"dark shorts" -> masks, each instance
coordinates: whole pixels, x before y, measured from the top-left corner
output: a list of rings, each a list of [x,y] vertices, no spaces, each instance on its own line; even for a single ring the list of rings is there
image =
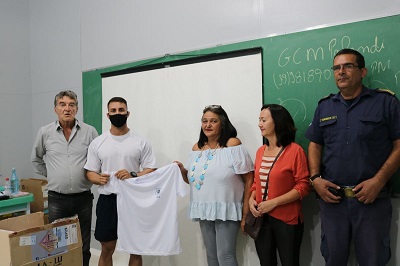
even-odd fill
[[[96,210],[96,214],[97,218],[96,220],[95,235],[94,233],[95,239],[101,242],[107,242],[119,239],[118,238],[117,233],[117,222],[118,218],[117,213],[117,209],[116,194],[104,195],[100,194],[97,203]]]

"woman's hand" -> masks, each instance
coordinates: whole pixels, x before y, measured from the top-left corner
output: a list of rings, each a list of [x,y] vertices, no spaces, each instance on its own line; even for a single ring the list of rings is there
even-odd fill
[[[258,211],[260,211],[262,213],[268,213],[274,209],[277,205],[275,200],[273,199],[271,200],[267,200],[259,203],[258,206]]]
[[[180,161],[173,161],[173,163],[176,163],[179,167],[182,172],[182,169],[185,169],[183,165]]]
[[[248,235],[247,234],[244,230],[245,223],[245,219],[244,217],[241,221],[241,225],[240,226],[241,231],[244,235]]]
[[[249,204],[250,212],[254,215],[252,216],[258,217],[262,215],[262,214],[258,209],[258,205],[254,197],[255,197],[255,193],[252,193],[251,197],[250,195]]]
[[[187,169],[185,169],[182,163],[178,161],[174,161],[173,163],[175,163],[179,166],[183,180],[187,183],[189,184],[189,182],[187,176],[188,172]]]

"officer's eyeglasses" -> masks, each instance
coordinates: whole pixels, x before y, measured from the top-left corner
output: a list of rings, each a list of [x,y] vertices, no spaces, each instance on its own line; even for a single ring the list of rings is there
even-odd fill
[[[330,68],[335,72],[339,72],[338,71],[343,68],[346,71],[350,71],[356,68],[360,68],[359,67],[358,65],[354,65],[353,63],[344,63],[346,64],[335,65]]]

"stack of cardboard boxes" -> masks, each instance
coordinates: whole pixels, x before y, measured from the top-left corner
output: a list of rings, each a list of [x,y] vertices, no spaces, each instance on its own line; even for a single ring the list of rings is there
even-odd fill
[[[29,214],[0,221],[0,265],[15,266],[77,266],[82,265],[82,244],[80,227],[78,218],[76,217],[61,219],[51,224],[44,225],[44,217],[42,212]]]
[[[48,183],[47,180],[41,179],[29,178],[31,179],[24,179],[20,180],[20,187],[21,191],[28,192],[32,193],[34,197],[34,201],[30,203],[30,212],[32,213],[39,212],[44,212],[44,216],[45,224],[49,223],[48,222],[48,191],[46,187],[47,183]]]

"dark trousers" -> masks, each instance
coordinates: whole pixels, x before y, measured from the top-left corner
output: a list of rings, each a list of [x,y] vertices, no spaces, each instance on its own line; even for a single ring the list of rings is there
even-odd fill
[[[265,214],[264,215],[263,224],[259,234],[255,242],[257,252],[261,266],[275,266],[278,264],[277,259],[277,251],[278,251],[280,260],[283,266],[298,266],[299,262],[300,248],[304,230],[304,224],[300,223],[296,225],[290,225],[285,223],[280,220]]]
[[[78,215],[81,231],[83,245],[82,249],[83,255],[83,266],[89,266],[89,263],[91,255],[90,251],[91,229],[92,212],[93,202],[93,194],[89,191],[84,192],[80,193],[70,194],[63,194],[52,191],[49,191],[48,196],[49,218],[50,223],[57,219],[62,218],[74,216],[76,214]]]
[[[336,204],[327,203],[319,199],[321,222],[321,252],[326,262],[326,266],[344,266],[348,264],[351,242],[353,241],[358,264],[361,266],[382,266],[387,264],[391,256],[390,241],[390,228],[392,217],[392,209],[391,200],[388,196],[387,198],[379,198],[370,204],[365,204],[360,202],[355,198],[344,198],[340,203]]]

